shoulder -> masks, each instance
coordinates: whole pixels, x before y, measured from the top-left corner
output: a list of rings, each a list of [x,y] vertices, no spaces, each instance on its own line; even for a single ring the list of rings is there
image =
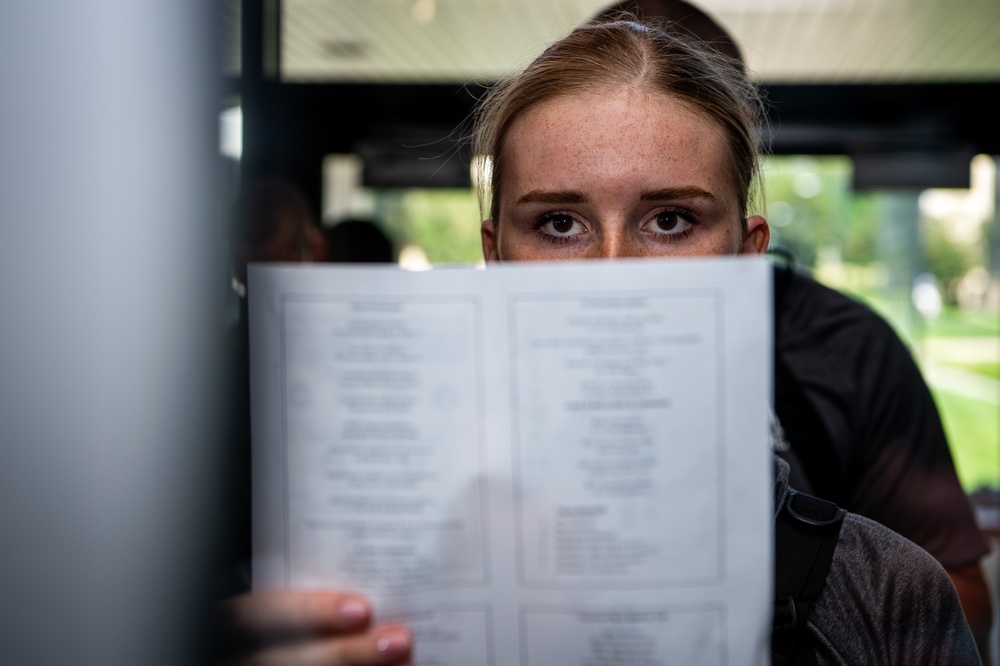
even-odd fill
[[[794,271],[779,268],[775,278],[775,358],[787,379],[775,379],[804,391],[823,415],[828,428],[840,425],[843,431],[834,432],[835,438],[859,437],[866,442],[876,436],[878,430],[891,427],[904,432],[923,427],[927,419],[937,419],[926,385],[908,347],[885,320],[867,306]],[[779,394],[792,389],[778,386]]]
[[[934,664],[979,664],[978,652],[965,620],[956,592],[943,568],[923,549],[875,522],[849,513],[845,519],[826,585],[810,620],[810,627],[817,639],[819,653],[825,656],[824,663]]]
[[[857,340],[856,336],[862,335],[893,339],[897,337],[891,326],[879,315],[868,306],[843,293],[822,284],[804,274],[792,269],[776,268],[774,276],[776,319],[776,332],[779,342],[795,346],[802,344],[814,345],[837,340]]]

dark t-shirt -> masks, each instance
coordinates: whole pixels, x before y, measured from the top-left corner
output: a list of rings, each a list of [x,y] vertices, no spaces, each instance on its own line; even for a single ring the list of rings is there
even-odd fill
[[[921,546],[947,568],[956,568],[976,563],[989,549],[976,525],[970,503],[960,486],[934,401],[910,353],[888,324],[867,307],[798,273],[782,268],[775,268],[775,410],[792,451],[792,486],[835,502],[847,510],[874,520]],[[803,472],[808,484],[799,480]]]

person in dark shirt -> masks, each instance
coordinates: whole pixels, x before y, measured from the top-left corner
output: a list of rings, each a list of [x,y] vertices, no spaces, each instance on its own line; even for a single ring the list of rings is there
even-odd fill
[[[994,610],[979,562],[990,550],[975,521],[973,509],[960,484],[938,413],[926,384],[908,350],[888,324],[866,306],[820,284],[787,265],[775,268],[775,410],[787,444],[778,453],[791,463],[792,487],[838,503],[841,507],[877,521],[924,548],[943,565],[955,585],[983,657],[986,662]],[[597,21],[626,14],[664,19],[668,30],[700,41],[746,70],[739,45],[713,17],[685,0],[626,0],[608,6],[597,15]]]

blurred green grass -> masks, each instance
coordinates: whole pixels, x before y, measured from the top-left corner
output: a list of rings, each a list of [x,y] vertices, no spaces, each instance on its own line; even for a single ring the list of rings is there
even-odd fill
[[[1000,489],[1000,409],[995,405],[931,387],[949,440],[958,475],[966,491],[971,492],[985,485]]]
[[[985,485],[994,488],[1000,488],[1000,409],[997,405],[930,386],[947,434],[956,468],[964,489],[970,493]],[[866,292],[853,292],[854,296],[867,303],[889,321],[897,332],[916,352],[925,348],[925,341],[929,343],[937,338],[994,338],[1000,346],[1000,318],[996,313],[967,311],[946,305],[937,319],[927,322],[919,321],[914,315],[908,301],[901,298],[890,298]],[[991,361],[957,362],[953,358],[944,364],[995,379],[1000,379],[1000,364]]]
[[[925,337],[945,337],[1000,336],[1000,316],[992,312],[963,311],[953,306],[947,306],[942,309],[941,315],[936,319],[925,323],[921,328],[919,334]]]
[[[963,364],[961,367],[970,371],[995,379],[1000,380],[1000,364],[994,363],[976,363],[972,364]],[[1000,341],[998,341],[998,345],[1000,345]]]

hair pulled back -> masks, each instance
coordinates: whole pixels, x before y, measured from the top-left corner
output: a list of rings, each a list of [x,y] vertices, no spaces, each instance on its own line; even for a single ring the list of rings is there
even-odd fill
[[[552,99],[607,88],[634,87],[661,93],[686,105],[710,119],[723,129],[730,157],[728,168],[737,192],[741,217],[745,219],[751,198],[755,195],[759,165],[760,119],[762,106],[755,87],[749,80],[739,62],[717,53],[691,35],[673,32],[668,25],[649,21],[638,22],[633,20],[596,21],[582,25],[551,45],[521,72],[495,86],[481,101],[477,111],[474,139],[475,155],[492,157],[492,164],[479,172],[480,203],[484,210],[489,200],[489,216],[498,224],[500,213],[499,193],[509,159],[506,149],[507,137],[514,122],[531,108]]]

